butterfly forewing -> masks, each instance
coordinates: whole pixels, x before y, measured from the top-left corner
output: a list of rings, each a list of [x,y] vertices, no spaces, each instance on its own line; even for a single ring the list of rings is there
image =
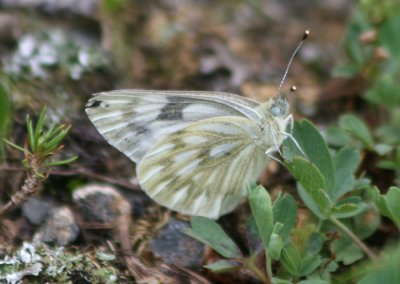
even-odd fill
[[[228,116],[246,117],[257,123],[262,123],[262,117],[256,110],[259,104],[251,100],[238,96],[226,93],[214,92],[157,91],[133,90],[120,90],[101,93],[90,100],[86,106],[86,111],[91,121],[108,142],[126,155],[135,162],[139,163],[147,151],[161,138],[180,130],[194,122],[213,117]]]
[[[256,146],[261,134],[259,126],[251,119],[235,116],[228,116],[205,119],[192,123],[178,131],[165,136],[149,149],[139,164],[137,171],[138,177],[142,187],[148,195],[164,206],[186,214],[203,216],[211,218],[216,218],[233,210],[245,194],[246,185],[255,181],[266,162],[265,149]]]

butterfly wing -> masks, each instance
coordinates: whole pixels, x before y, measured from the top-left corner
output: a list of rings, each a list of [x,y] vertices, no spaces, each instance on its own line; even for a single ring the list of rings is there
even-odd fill
[[[188,214],[216,218],[233,210],[238,204],[246,192],[246,185],[256,180],[266,162],[265,150],[257,144],[261,135],[260,127],[252,120],[246,118],[229,116],[211,118],[192,123],[180,130],[164,137],[155,144],[144,156],[137,168],[138,179],[144,191],[159,203],[173,210]]]
[[[256,102],[233,94],[217,92],[161,91],[131,90],[118,90],[114,91],[101,93],[90,99],[86,106],[86,111],[91,121],[108,142],[129,157],[134,162],[138,163],[151,146],[163,137],[179,130],[196,121],[212,117],[225,116],[232,116],[245,117],[261,123],[261,116],[256,109],[260,105]]]

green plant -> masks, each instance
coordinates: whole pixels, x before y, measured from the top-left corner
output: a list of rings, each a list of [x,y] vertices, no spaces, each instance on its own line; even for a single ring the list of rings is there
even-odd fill
[[[399,1],[385,1],[384,5],[374,5],[374,0],[363,1],[355,12],[352,20],[348,27],[344,44],[348,62],[337,67],[334,74],[340,76],[359,78],[367,85],[360,96],[368,103],[367,112],[372,113],[368,118],[374,122],[374,128],[370,127],[361,116],[352,114],[344,114],[339,119],[339,125],[328,128],[326,133],[328,144],[339,147],[350,144],[375,156],[378,160],[376,166],[386,170],[392,170],[395,174],[395,184],[400,185],[400,70],[400,42],[397,35],[400,27]]]
[[[44,108],[40,114],[35,126],[28,114],[26,118],[27,132],[27,140],[23,147],[4,139],[5,142],[14,148],[24,153],[24,158],[22,163],[27,170],[27,177],[20,191],[14,194],[9,202],[0,209],[0,217],[11,209],[25,201],[31,196],[37,193],[42,183],[47,177],[50,169],[55,166],[64,165],[72,162],[78,158],[75,156],[71,158],[62,160],[52,160],[53,156],[57,154],[64,147],[61,143],[68,133],[70,127],[65,125],[57,125],[54,123],[49,127],[45,127],[46,121],[46,108]]]
[[[9,81],[5,77],[0,75],[0,159],[1,159],[3,152],[3,138],[7,135],[9,124],[11,117],[11,100],[10,102],[11,87]]]
[[[372,261],[379,257],[362,241],[374,233],[380,223],[380,214],[390,218],[398,227],[400,219],[399,211],[396,207],[400,202],[400,192],[398,188],[393,188],[385,195],[381,195],[368,179],[355,177],[360,161],[360,153],[356,148],[344,147],[336,151],[329,148],[317,129],[309,121],[295,123],[293,134],[302,151],[291,141],[285,140],[283,152],[286,166],[296,180],[300,199],[308,211],[308,217],[300,229],[295,227],[298,215],[296,203],[293,197],[287,194],[277,196],[273,203],[266,189],[260,186],[248,188],[248,197],[252,214],[247,221],[247,228],[249,255],[245,255],[216,222],[202,217],[195,217],[192,221],[192,229],[186,232],[190,235],[208,245],[225,258],[205,267],[219,273],[239,269],[251,269],[263,283],[330,283],[337,275],[337,267],[352,265],[365,256]],[[259,259],[265,255],[265,267],[259,267]],[[360,275],[350,277],[361,279],[367,272]]]

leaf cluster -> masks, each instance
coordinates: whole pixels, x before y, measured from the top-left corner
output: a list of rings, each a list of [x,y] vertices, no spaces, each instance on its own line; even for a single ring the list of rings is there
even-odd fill
[[[360,151],[346,146],[335,150],[329,148],[317,129],[309,121],[295,122],[293,134],[301,149],[288,139],[284,142],[283,152],[286,166],[296,180],[300,199],[308,211],[306,220],[301,227],[297,227],[299,211],[295,200],[290,194],[278,195],[273,202],[267,191],[261,186],[255,186],[248,189],[248,198],[252,214],[246,222],[248,241],[249,255],[244,255],[235,243],[216,222],[202,217],[192,218],[192,228],[187,233],[202,242],[210,246],[224,258],[205,267],[219,273],[240,269],[250,269],[265,283],[330,283],[341,277],[360,279],[367,276],[367,271],[360,275],[344,276],[337,273],[338,267],[352,265],[357,261],[366,257],[373,260],[378,257],[361,241],[370,236],[376,231],[381,220],[381,215],[388,217],[398,226],[400,219],[398,207],[400,203],[400,188],[394,187],[385,195],[381,195],[368,179],[355,176],[360,163]],[[259,257],[265,257],[265,267],[259,267]]]
[[[45,126],[47,117],[46,116],[46,108],[43,108],[35,125],[29,115],[26,116],[27,136],[27,140],[24,146],[22,147],[10,141],[4,139],[6,143],[18,150],[22,151],[25,157],[22,162],[24,166],[33,171],[38,177],[44,177],[48,168],[55,166],[64,165],[72,162],[78,158],[76,156],[67,159],[54,161],[50,159],[64,147],[61,143],[68,133],[70,128],[71,127],[63,124],[59,125],[55,123],[48,127]]]

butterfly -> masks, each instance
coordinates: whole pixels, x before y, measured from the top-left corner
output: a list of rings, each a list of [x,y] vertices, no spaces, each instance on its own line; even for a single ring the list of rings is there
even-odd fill
[[[139,183],[144,192],[161,205],[182,213],[195,216],[202,216],[215,219],[234,210],[246,194],[246,187],[255,182],[268,161],[279,149],[283,141],[289,137],[294,139],[286,129],[288,125],[293,125],[293,118],[289,111],[288,101],[278,93],[283,79],[276,95],[262,104],[244,97],[228,93],[196,91],[157,91],[133,89],[104,92],[95,95],[86,105],[86,113],[100,134],[113,146],[137,164],[136,170]]]
[[[216,218],[232,211],[244,196],[248,185],[255,182],[266,164],[269,156],[278,151],[281,144],[290,134],[286,132],[287,125],[293,121],[287,100],[281,97],[275,97],[262,104],[234,94],[214,92],[156,91],[136,90],[119,90],[97,94],[85,105],[88,116],[99,132],[111,144],[137,164],[137,175],[140,185],[146,193],[160,204],[173,210],[188,214]]]

